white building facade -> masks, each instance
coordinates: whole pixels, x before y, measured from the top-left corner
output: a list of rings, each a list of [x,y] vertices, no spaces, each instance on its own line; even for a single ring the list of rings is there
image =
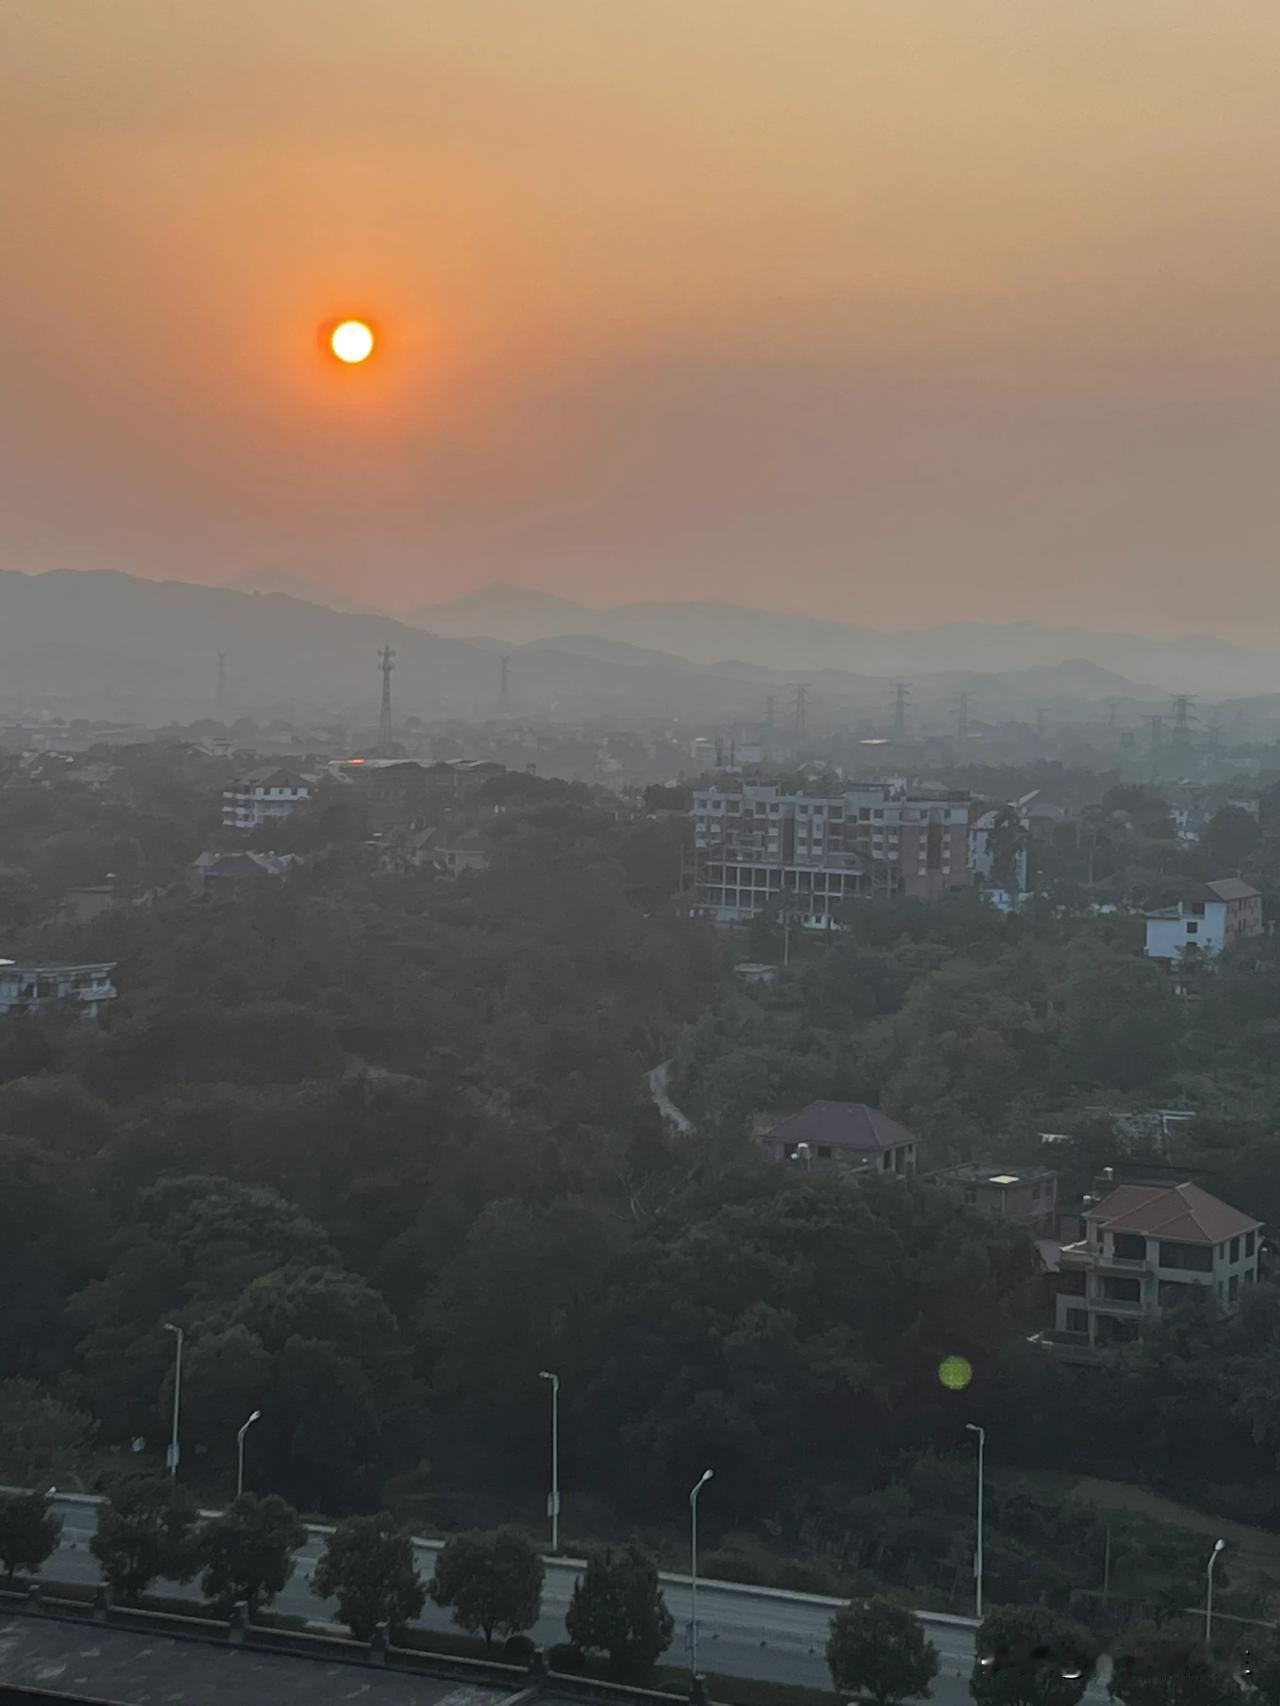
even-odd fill
[[[312,786],[301,776],[284,768],[265,768],[249,773],[233,782],[222,794],[222,822],[224,828],[249,829],[286,818],[311,798]]]
[[[1172,907],[1146,915],[1146,953],[1150,957],[1177,965],[1189,958],[1210,957],[1263,930],[1262,899],[1259,891],[1236,877],[1196,886]]]

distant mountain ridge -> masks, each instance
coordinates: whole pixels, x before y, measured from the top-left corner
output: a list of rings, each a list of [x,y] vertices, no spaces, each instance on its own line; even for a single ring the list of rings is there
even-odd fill
[[[781,708],[798,681],[811,683],[827,725],[884,719],[893,676],[908,673],[892,646],[915,644],[913,709],[918,717],[949,722],[954,693],[971,689],[987,714],[1029,716],[1033,706],[1061,708],[1109,699],[1160,702],[1169,690],[1152,677],[1138,682],[1076,649],[1060,659],[1028,659],[1029,645],[1001,643],[1012,630],[983,630],[987,656],[1003,653],[1005,667],[980,669],[965,661],[979,647],[940,643],[953,629],[892,637],[723,605],[630,606],[606,613],[520,591],[496,605],[508,625],[522,612],[531,625],[576,623],[570,632],[529,638],[495,635],[480,620],[496,610],[481,594],[447,608],[441,626],[476,624],[472,638],[437,632],[383,614],[343,611],[289,594],[146,579],[112,571],[59,571],[36,575],[0,571],[0,700],[57,707],[66,713],[154,722],[191,720],[213,712],[218,652],[226,653],[231,710],[308,717],[335,715],[366,723],[376,718],[378,648],[389,643],[396,653],[393,689],[398,716],[482,718],[498,714],[502,656],[509,657],[509,708],[517,714],[546,715],[565,721],[599,717],[685,719],[692,727],[761,720],[769,697]],[[747,646],[709,662],[689,655],[694,637],[755,641],[757,658],[777,623],[783,661],[754,661]],[[676,629],[686,648],[677,652],[582,628],[583,620],[631,633]],[[807,666],[794,661],[797,632],[821,660]],[[1245,655],[1270,687],[1280,682],[1268,659]],[[1027,630],[1042,635],[1040,650],[1065,650],[1064,636],[1051,630]],[[943,665],[925,667],[930,647]]]
[[[1280,657],[1205,636],[1173,641],[1077,628],[1061,629],[1029,623],[955,623],[890,634],[848,623],[777,613],[721,602],[646,602],[594,608],[531,589],[496,583],[459,599],[415,611],[404,620],[438,634],[458,637],[484,635],[513,644],[588,636],[665,653],[707,666],[731,660],[785,671],[834,669],[884,676],[963,671],[1004,674],[1039,666],[1088,666],[1171,693],[1184,691],[1224,696],[1280,689]]]

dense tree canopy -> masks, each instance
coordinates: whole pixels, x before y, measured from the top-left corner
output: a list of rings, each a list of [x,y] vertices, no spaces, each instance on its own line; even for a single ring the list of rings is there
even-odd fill
[[[182,1477],[212,1502],[233,1491],[238,1427],[257,1408],[245,1481],[329,1517],[381,1509],[461,1526],[542,1518],[547,1440],[542,1367],[560,1373],[565,1520],[588,1506],[602,1536],[683,1521],[686,1489],[708,1463],[717,1474],[702,1517],[728,1558],[749,1534],[818,1558],[814,1568],[968,1603],[973,1492],[964,1423],[1020,1418],[999,1437],[1004,1465],[1137,1478],[1280,1524],[1280,1301],[1265,1284],[1230,1323],[1182,1311],[1097,1381],[1066,1373],[1027,1339],[1046,1317],[1031,1243],[922,1180],[865,1181],[853,1188],[771,1166],[751,1140],[754,1124],[823,1096],[878,1104],[919,1134],[928,1166],[968,1158],[1053,1163],[1068,1197],[1116,1157],[1115,1113],[1185,1104],[1199,1116],[1180,1133],[1178,1159],[1259,1218],[1280,1225],[1280,940],[1259,937],[1181,999],[1141,952],[1140,922],[1097,905],[1160,905],[1226,855],[1280,896],[1280,815],[1218,814],[1201,849],[1183,846],[1158,790],[1072,783],[1077,817],[1034,841],[1035,898],[1009,918],[964,893],[937,904],[874,900],[851,907],[837,940],[792,943],[792,964],[767,985],[744,987],[731,968],[745,950],[672,902],[685,832],[678,790],[628,817],[581,786],[502,777],[475,802],[490,863],[455,882],[392,856],[359,795],[331,790],[261,842],[305,855],[289,873],[206,894],[184,879],[195,853],[235,841],[217,822],[226,761],[168,746],[121,761],[112,786],[94,793],[55,777],[0,786],[0,903],[8,953],[118,963],[119,998],[92,1024],[65,1010],[0,1018],[0,1447],[10,1479],[85,1473],[141,1438],[144,1463],[161,1464],[173,1394],[174,1323],[185,1329]],[[990,1489],[989,1587],[1065,1610],[1097,1577],[1105,1531],[1096,1514]],[[1129,1595],[1182,1592],[1187,1560],[1141,1550],[1117,1532],[1114,1563]],[[101,882],[110,869],[123,903],[80,923],[60,903],[72,884]],[[664,1060],[693,1132],[667,1130],[646,1090],[646,1072]],[[965,1393],[941,1385],[939,1363],[956,1354],[973,1368]]]

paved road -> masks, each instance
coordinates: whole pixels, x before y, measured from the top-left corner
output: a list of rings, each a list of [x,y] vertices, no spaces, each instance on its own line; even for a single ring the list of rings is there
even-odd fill
[[[798,1595],[779,1595],[763,1590],[699,1582],[700,1668],[824,1688],[831,1686],[823,1652],[835,1602]],[[87,1582],[99,1581],[99,1570],[87,1546],[97,1524],[94,1505],[60,1498],[55,1501],[64,1521],[60,1549],[45,1567],[49,1578]],[[966,1706],[973,1651],[972,1631],[967,1625],[926,1619],[928,1634],[939,1649],[942,1669],[933,1692],[938,1706]],[[580,1564],[552,1559],[547,1565],[540,1621],[531,1633],[545,1646],[565,1639],[564,1617]],[[308,1582],[324,1544],[315,1534],[298,1555],[295,1575],[275,1604],[276,1610],[323,1622],[332,1616],[332,1607],[314,1596]],[[686,1578],[664,1576],[664,1591],[678,1630],[668,1659],[676,1663],[686,1651],[691,1592]],[[418,1625],[429,1629],[453,1629],[450,1613],[428,1602]],[[419,1541],[421,1574],[430,1576],[440,1542]],[[164,1591],[195,1598],[196,1585],[169,1584]]]
[[[647,1082],[651,1096],[663,1118],[679,1132],[688,1136],[693,1130],[693,1122],[670,1098],[668,1087],[670,1073],[673,1062],[669,1059],[647,1072]]]

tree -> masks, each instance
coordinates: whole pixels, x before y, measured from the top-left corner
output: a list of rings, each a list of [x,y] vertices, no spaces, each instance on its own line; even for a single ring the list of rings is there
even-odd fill
[[[1148,1626],[1134,1631],[1117,1657],[1108,1689],[1111,1697],[1127,1706],[1225,1706],[1241,1697],[1240,1685],[1226,1668],[1217,1664],[1199,1641],[1166,1640]]]
[[[99,1510],[97,1528],[89,1547],[111,1589],[133,1606],[155,1579],[188,1582],[200,1566],[192,1529],[198,1512],[193,1498],[170,1478],[155,1476],[134,1478],[117,1488]]]
[[[0,1562],[10,1582],[21,1567],[34,1575],[57,1548],[62,1529],[62,1518],[52,1510],[49,1495],[29,1492],[0,1500]]]
[[[1243,1658],[1242,1673],[1252,1694],[1258,1697],[1263,1706],[1280,1706],[1280,1643],[1272,1636],[1251,1649]]]
[[[320,1598],[337,1598],[339,1616],[357,1640],[368,1640],[380,1622],[394,1628],[412,1621],[422,1611],[427,1591],[416,1569],[411,1536],[386,1512],[375,1515],[348,1518],[329,1536],[311,1584]]]
[[[1201,845],[1214,867],[1214,876],[1238,871],[1247,861],[1262,837],[1262,832],[1253,815],[1238,806],[1228,805],[1217,812],[1205,827]]]
[[[6,1477],[20,1485],[46,1484],[60,1473],[65,1474],[82,1463],[94,1436],[94,1425],[88,1416],[44,1391],[36,1382],[15,1377],[0,1382],[0,1460]]]
[[[990,1612],[979,1629],[970,1691],[979,1706],[1075,1706],[1084,1694],[1097,1656],[1090,1633],[1077,1623],[1039,1606],[1001,1606]]]
[[[241,1494],[222,1515],[207,1522],[200,1535],[199,1547],[206,1564],[200,1585],[206,1598],[225,1608],[239,1601],[247,1601],[250,1614],[276,1597],[292,1576],[294,1565],[293,1553],[306,1542],[306,1531],[295,1510],[276,1494],[260,1498],[252,1494]]]
[[[906,1699],[927,1698],[940,1664],[936,1647],[926,1639],[921,1623],[912,1611],[881,1597],[853,1603],[833,1616],[826,1654],[834,1686],[839,1693],[868,1695],[878,1706],[897,1706]]]
[[[543,1561],[529,1541],[515,1530],[500,1529],[489,1532],[460,1535],[450,1539],[439,1553],[429,1591],[432,1599],[441,1606],[452,1607],[454,1623],[469,1633],[481,1631],[490,1646],[495,1632],[506,1635],[531,1628],[539,1616],[544,1572]]]
[[[1011,897],[1015,897],[1025,888],[1027,837],[1016,810],[1008,805],[997,810],[989,838],[992,883],[998,888],[1003,888]]]
[[[611,1676],[621,1680],[642,1681],[671,1642],[674,1624],[659,1584],[656,1565],[650,1556],[634,1543],[620,1551],[609,1547],[590,1554],[583,1576],[575,1583],[565,1625],[571,1641],[583,1649],[607,1652]]]

